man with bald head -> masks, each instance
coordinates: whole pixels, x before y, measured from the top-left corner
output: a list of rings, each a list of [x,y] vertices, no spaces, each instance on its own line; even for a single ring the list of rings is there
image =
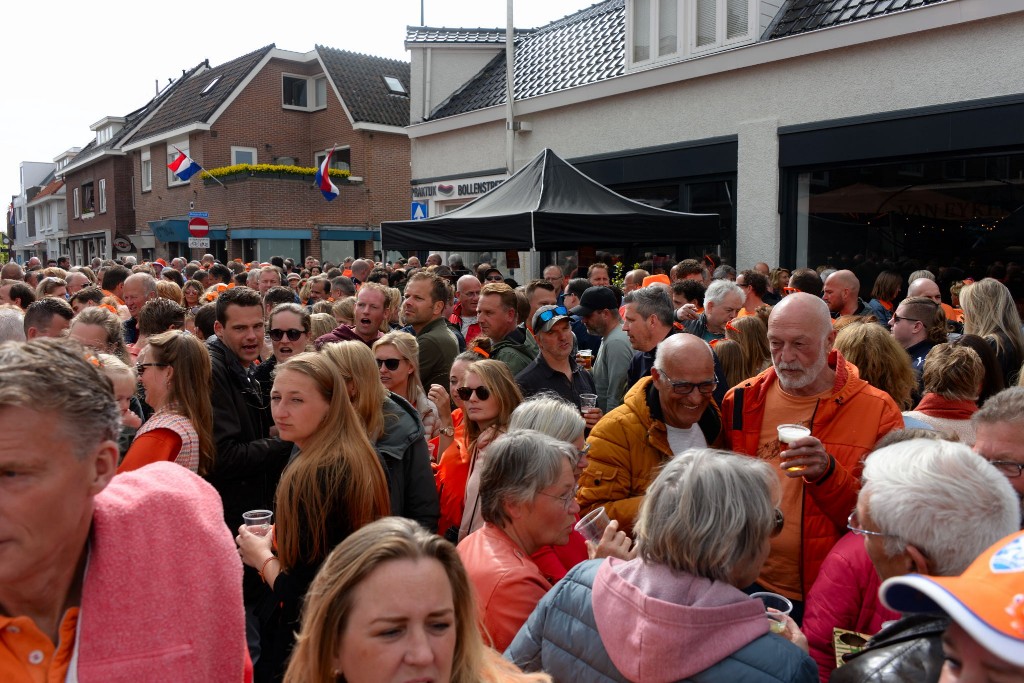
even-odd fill
[[[0,268],[0,280],[16,280],[23,281],[24,277],[24,271],[21,266],[21,265],[11,260]]]
[[[868,384],[832,345],[835,336],[828,307],[822,299],[800,292],[785,297],[769,314],[768,335],[773,366],[729,391],[722,405],[726,445],[734,451],[764,460],[775,466],[782,497],[780,506],[785,520],[783,532],[772,539],[771,552],[756,585],[794,600],[794,612],[802,613],[803,597],[817,576],[823,560],[837,540],[846,532],[847,517],[857,502],[862,458],[882,435],[904,426],[900,409],[890,396]],[[810,434],[781,445],[776,427],[782,424],[796,424],[810,429]]]
[[[841,270],[833,273],[825,280],[822,296],[833,318],[851,315],[863,316],[872,314],[871,310],[864,301],[859,298],[860,282],[854,273],[849,270]]]
[[[629,389],[622,403],[597,423],[589,437],[589,465],[580,477],[578,499],[582,514],[602,505],[610,518],[618,521],[620,529],[630,533],[647,487],[654,478],[657,470],[675,455],[688,449],[719,446],[722,429],[722,417],[712,396],[717,386],[714,358],[710,346],[696,335],[675,334],[660,341],[650,375],[641,379]]]
[[[80,291],[84,288],[93,284],[83,272],[74,271],[69,273],[65,279],[66,283],[66,289],[69,296],[73,295]]]
[[[453,311],[449,318],[450,323],[457,326],[468,344],[480,333],[480,327],[477,316],[477,308],[480,298],[481,282],[473,274],[467,274],[460,277],[457,282],[456,289],[458,303],[454,307]]]

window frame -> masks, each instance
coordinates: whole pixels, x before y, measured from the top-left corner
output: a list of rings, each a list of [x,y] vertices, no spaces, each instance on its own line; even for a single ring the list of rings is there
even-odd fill
[[[165,169],[167,173],[167,188],[174,187],[189,185],[189,180],[180,180],[168,166],[176,157],[179,150],[191,159],[191,155],[189,145],[189,139],[186,137],[176,140],[168,140],[166,144],[166,156]]]
[[[332,158],[331,169],[344,170],[351,172],[351,148],[348,144],[344,146],[340,146],[334,149],[335,153]],[[315,168],[319,168],[327,154],[331,152],[331,148],[314,153]],[[347,161],[337,161],[338,157],[338,153],[346,152]]]
[[[152,190],[152,164],[151,151],[149,147],[142,149],[140,160],[140,180],[142,192],[147,192]]]
[[[79,188],[75,187],[72,194],[73,200],[73,210],[74,218],[81,218],[81,208]]]
[[[706,55],[740,45],[756,42],[758,36],[759,0],[715,0],[715,41],[707,45],[697,46],[697,22],[698,0],[675,0],[675,29],[676,51],[662,55],[658,54],[660,47],[660,34],[661,5],[660,0],[647,0],[650,9],[649,24],[646,32],[649,54],[646,59],[634,60],[635,42],[635,0],[627,0],[626,25],[626,45],[627,71],[638,70]],[[745,34],[731,39],[726,38],[729,6],[733,3],[747,3],[747,30]]]
[[[232,145],[230,148],[231,160],[231,165],[237,165],[245,163],[250,163],[255,166],[258,162],[257,150],[255,147],[237,146]],[[236,152],[250,152],[252,156],[252,162],[241,162],[236,159]]]
[[[323,73],[311,75],[305,75],[286,72],[282,72],[281,79],[280,95],[282,108],[286,110],[310,112],[326,109],[328,99],[327,76]],[[285,79],[292,79],[298,81],[305,81],[305,105],[289,104],[285,102]],[[317,84],[322,80],[324,84],[324,104],[317,104]]]
[[[100,178],[97,183],[96,196],[96,204],[98,211],[98,213],[103,214],[107,212],[106,187],[106,178]]]

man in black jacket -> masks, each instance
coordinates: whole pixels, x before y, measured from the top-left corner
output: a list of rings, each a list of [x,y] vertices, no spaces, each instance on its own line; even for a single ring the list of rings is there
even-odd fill
[[[207,344],[212,363],[211,394],[213,413],[214,462],[206,477],[222,497],[226,524],[235,533],[243,522],[242,513],[256,509],[272,509],[276,487],[291,451],[292,443],[269,437],[272,420],[269,407],[264,401],[257,382],[251,376],[263,345],[264,333],[263,305],[258,292],[246,287],[237,287],[223,292],[216,301],[215,339]],[[255,571],[246,569],[246,604],[258,593],[259,579]]]

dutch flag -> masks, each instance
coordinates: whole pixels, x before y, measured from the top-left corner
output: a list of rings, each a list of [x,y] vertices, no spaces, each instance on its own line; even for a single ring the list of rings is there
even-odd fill
[[[183,152],[177,150],[180,154],[167,166],[180,180],[185,181],[189,180],[194,174],[201,170],[201,167]]]
[[[315,184],[320,190],[326,200],[331,201],[337,197],[339,193],[338,187],[332,182],[329,176],[330,161],[335,149],[332,149],[320,166],[315,176]]]

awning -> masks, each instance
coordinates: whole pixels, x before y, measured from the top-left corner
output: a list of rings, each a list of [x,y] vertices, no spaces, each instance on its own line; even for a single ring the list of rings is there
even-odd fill
[[[190,236],[188,230],[188,219],[170,219],[164,220],[147,221],[147,223],[153,231],[153,235],[161,242],[187,242]],[[226,240],[226,229],[222,228],[211,228],[209,232],[208,237],[213,240]]]
[[[321,241],[380,241],[380,234],[379,230],[366,229],[362,228],[320,228],[320,237]]]
[[[231,229],[231,239],[256,239],[309,240],[312,236],[312,231],[308,229],[272,229],[251,228],[247,229]]]

